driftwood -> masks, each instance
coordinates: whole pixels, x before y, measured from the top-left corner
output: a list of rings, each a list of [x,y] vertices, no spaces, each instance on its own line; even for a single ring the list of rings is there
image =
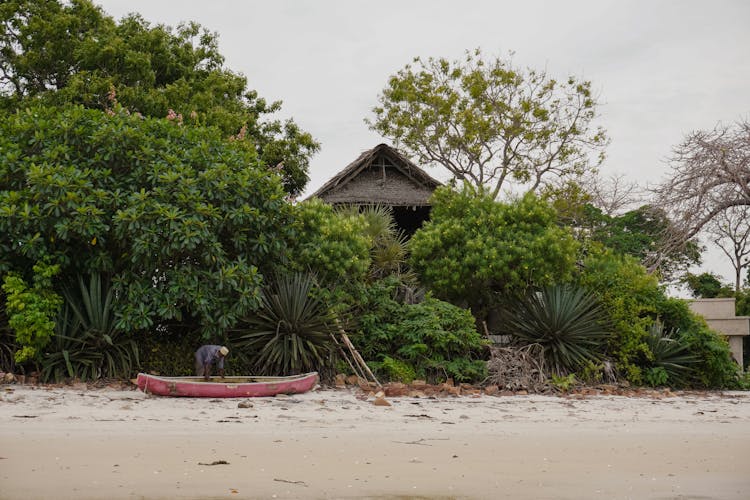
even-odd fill
[[[545,369],[544,360],[541,347],[535,344],[522,347],[491,347],[491,358],[488,362],[488,375],[487,383],[496,385],[502,389],[514,391],[521,390],[532,392],[541,392],[549,389],[548,378]]]
[[[341,326],[338,326],[339,334],[341,340],[346,348],[346,350],[344,350],[335,335],[331,334],[331,336],[338,347],[342,355],[346,360],[350,367],[357,376],[359,378],[369,383],[371,380],[378,388],[382,388],[382,384],[377,379],[351,341]]]

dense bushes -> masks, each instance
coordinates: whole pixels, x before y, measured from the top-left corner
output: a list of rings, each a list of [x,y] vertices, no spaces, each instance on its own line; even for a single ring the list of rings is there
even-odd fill
[[[290,242],[289,265],[292,271],[301,272],[313,271],[320,281],[326,284],[341,285],[350,282],[359,282],[364,279],[371,262],[370,253],[371,241],[365,233],[366,224],[364,218],[356,212],[337,212],[329,205],[316,198],[311,198],[294,207],[296,237]]]
[[[738,368],[732,360],[727,341],[706,327],[706,323],[690,311],[685,301],[667,297],[655,276],[651,275],[632,257],[617,255],[606,249],[594,246],[583,263],[583,268],[578,277],[578,282],[593,292],[600,300],[612,321],[614,335],[608,345],[605,354],[613,358],[621,375],[634,384],[655,383],[659,378],[653,371],[658,365],[650,335],[655,322],[659,321],[664,332],[674,332],[669,336],[679,347],[679,351],[695,357],[686,374],[673,373],[661,381],[667,385],[716,388],[733,386],[736,382]]]
[[[389,379],[407,381],[416,378],[439,381],[451,378],[457,381],[480,381],[486,377],[485,345],[474,326],[474,319],[470,312],[431,297],[417,304],[405,304],[397,300],[399,281],[391,277],[373,283],[363,291],[359,304],[360,328],[351,337],[365,359],[373,365],[379,373]]]
[[[486,193],[477,194],[471,189],[456,191],[448,187],[437,189],[432,198],[433,207],[430,220],[412,238],[409,245],[411,253],[410,263],[423,282],[433,290],[437,297],[459,305],[469,306],[476,317],[482,320],[496,299],[496,295],[521,293],[530,285],[542,286],[570,279],[574,266],[577,244],[568,230],[557,226],[555,212],[549,205],[530,194],[511,203],[499,203]]]

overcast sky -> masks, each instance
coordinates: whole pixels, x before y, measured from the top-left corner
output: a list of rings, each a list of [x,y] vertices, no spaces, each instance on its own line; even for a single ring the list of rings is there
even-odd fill
[[[467,49],[481,48],[486,56],[504,55],[513,50],[515,65],[547,70],[551,77],[562,79],[571,74],[591,81],[601,101],[599,123],[606,128],[611,139],[602,174],[622,174],[644,186],[658,182],[669,172],[666,162],[671,150],[687,132],[750,117],[750,1],[626,0],[509,1],[381,0],[376,2],[351,0],[93,0],[116,19],[135,11],[151,22],[175,26],[182,21],[195,21],[219,34],[219,46],[229,69],[244,74],[262,98],[284,101],[280,118],[292,118],[321,143],[321,151],[311,160],[309,194],[364,151],[386,141],[364,124],[388,78],[417,56],[459,59]],[[423,166],[434,177],[445,180],[446,174],[438,167]],[[708,267],[729,277],[727,268],[714,259]]]

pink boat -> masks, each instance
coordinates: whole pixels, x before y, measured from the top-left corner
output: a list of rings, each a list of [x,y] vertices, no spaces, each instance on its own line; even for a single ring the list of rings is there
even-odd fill
[[[318,381],[318,372],[313,372],[304,374],[284,377],[264,377],[264,376],[212,378],[207,382],[201,377],[164,377],[141,373],[137,377],[137,387],[146,393],[164,396],[188,397],[230,398],[253,397],[267,397],[279,394],[294,394],[307,392],[313,388]]]

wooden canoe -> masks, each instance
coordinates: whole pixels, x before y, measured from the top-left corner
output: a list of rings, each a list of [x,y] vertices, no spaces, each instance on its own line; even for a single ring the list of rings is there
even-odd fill
[[[142,373],[138,374],[136,382],[139,389],[146,393],[164,396],[190,397],[229,398],[254,397],[268,397],[280,394],[290,394],[303,393],[312,389],[318,381],[317,371],[300,375],[281,377],[248,376],[240,377],[228,377],[224,378],[212,377],[208,382],[201,377],[163,377]]]

